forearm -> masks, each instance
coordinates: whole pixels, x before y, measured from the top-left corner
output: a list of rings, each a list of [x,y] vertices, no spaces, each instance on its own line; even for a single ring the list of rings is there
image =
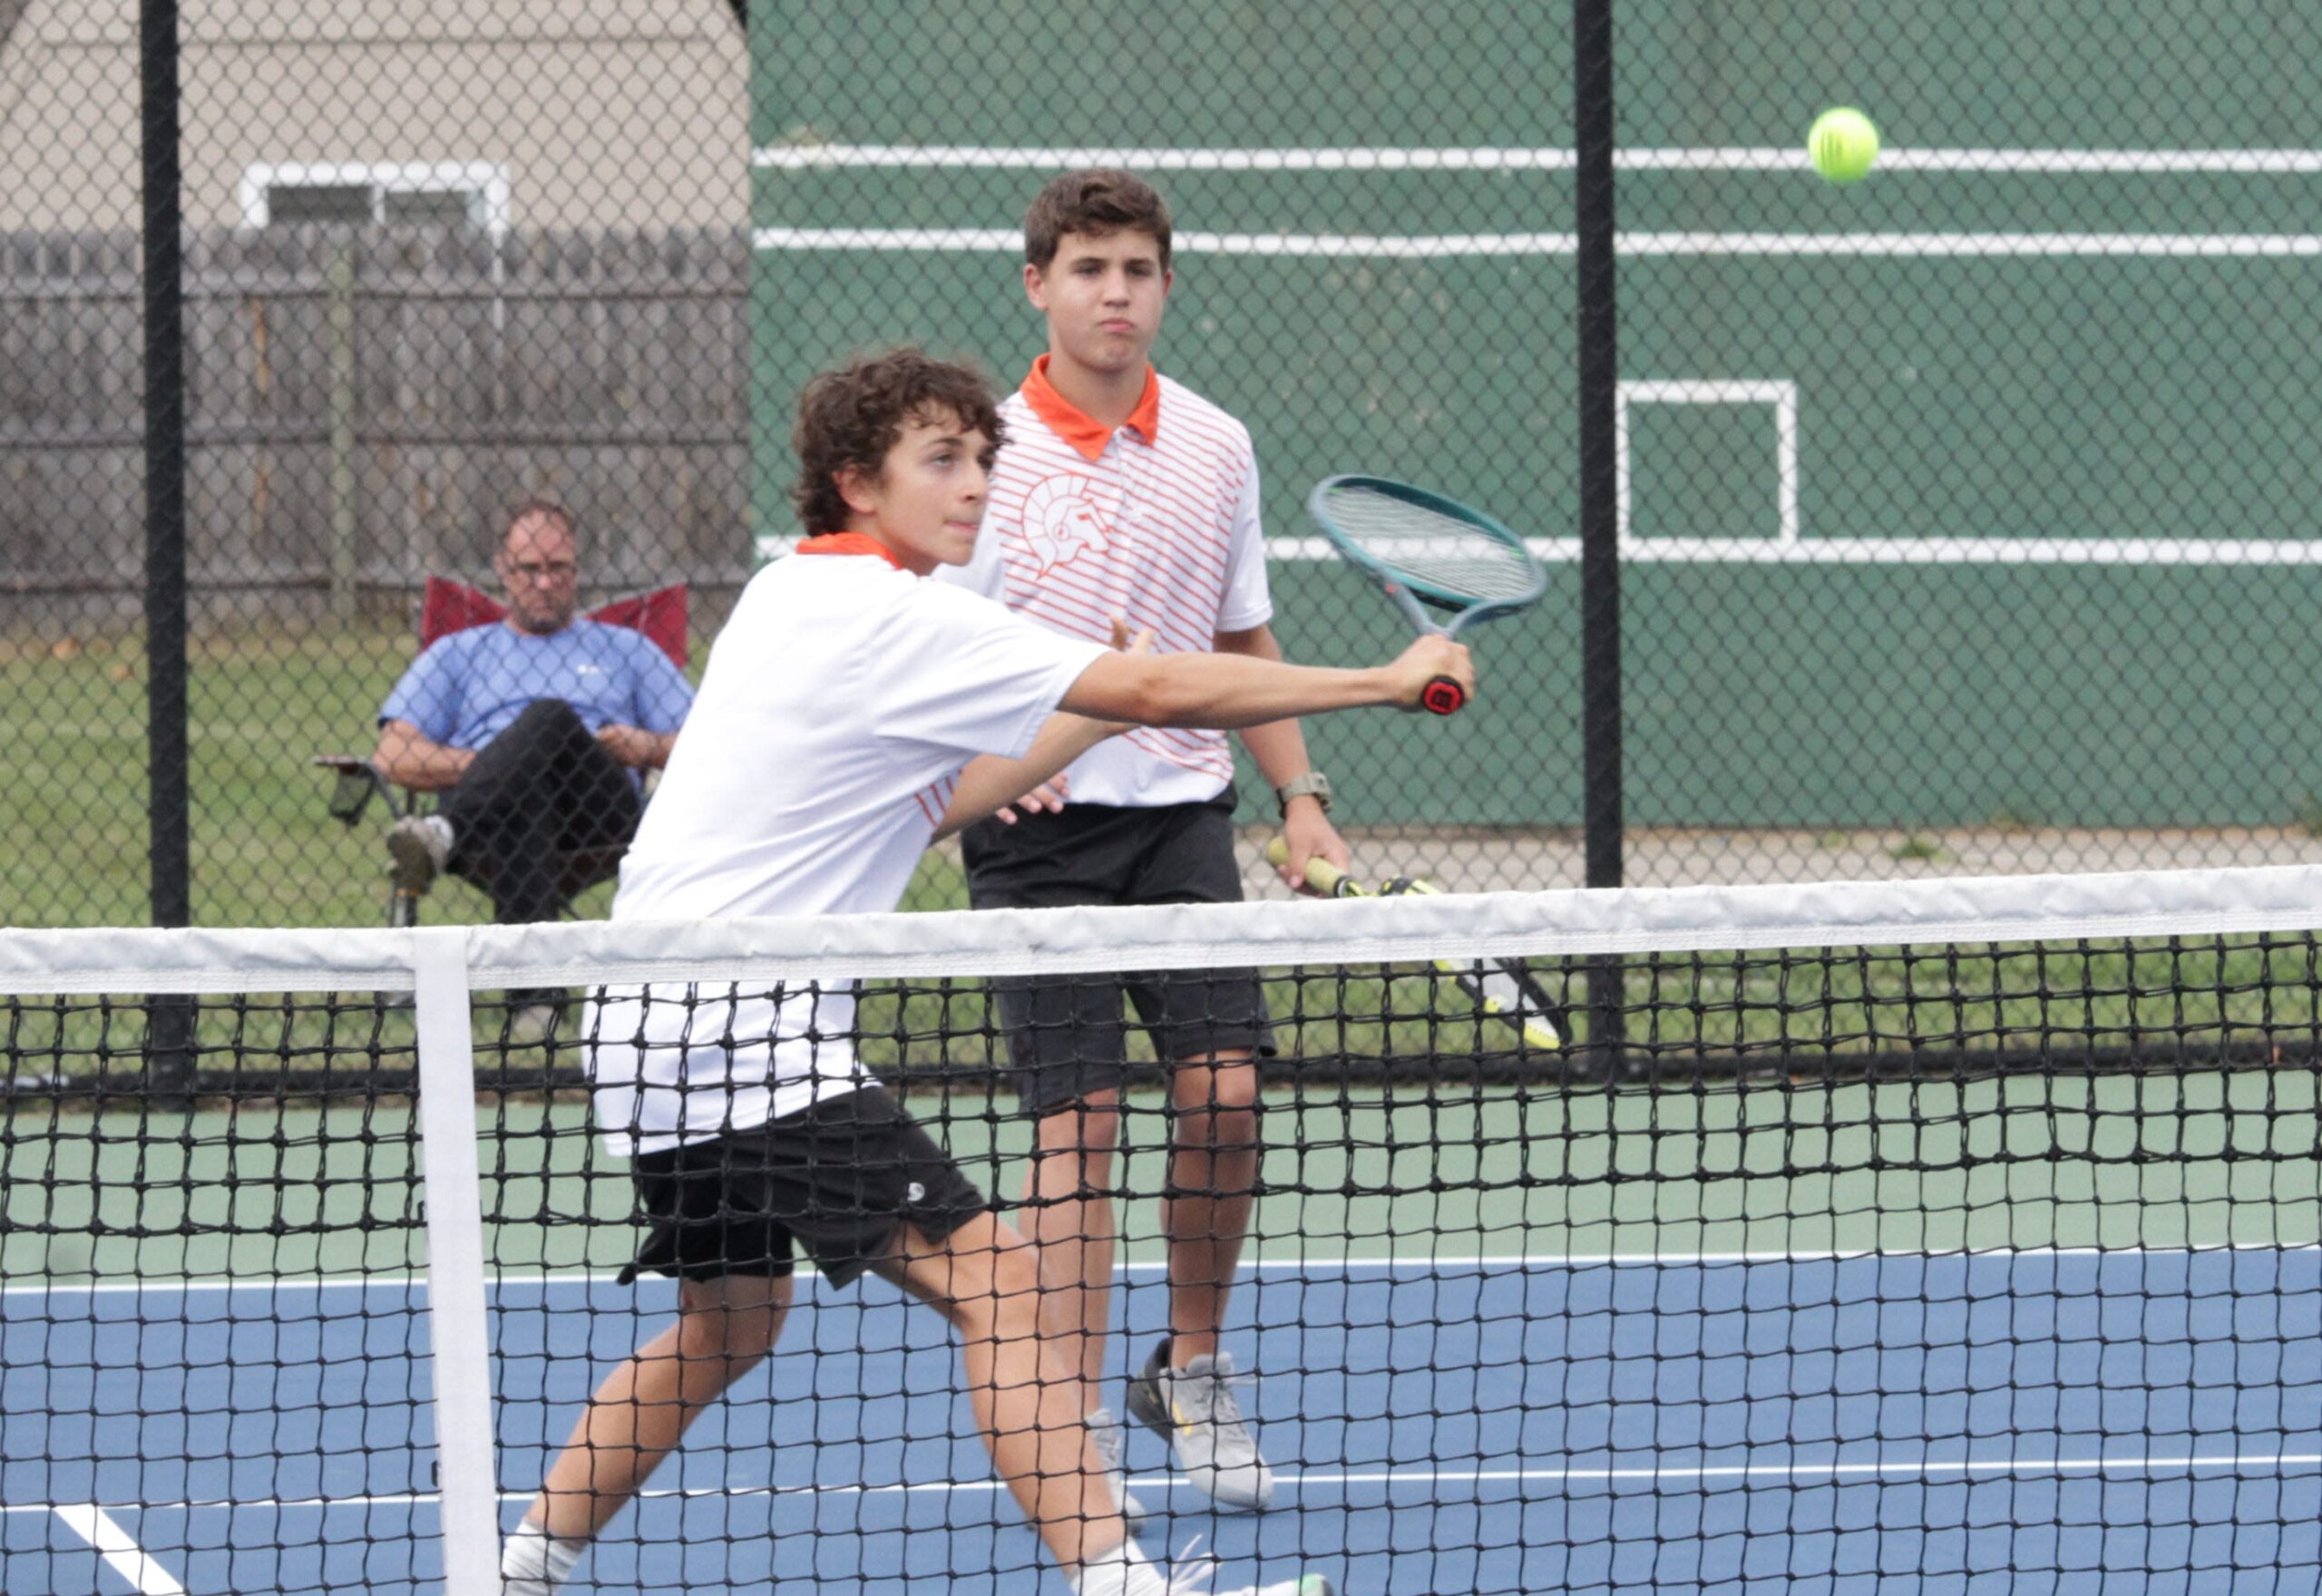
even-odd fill
[[[455,785],[476,757],[475,752],[436,743],[405,723],[391,722],[383,731],[372,762],[389,783],[416,791],[439,791]]]
[[[1293,718],[1244,727],[1239,735],[1268,784],[1279,788],[1311,769],[1301,725]],[[1284,658],[1278,641],[1267,625],[1241,631],[1220,631],[1214,639],[1218,651],[1279,662]]]
[[[951,802],[936,831],[937,838],[948,837],[1010,803],[1059,774],[1078,757],[1119,730],[1119,725],[1074,714],[1051,715],[1024,757],[1010,760],[990,754],[978,757],[963,768]]]
[[[1093,663],[1067,695],[1063,705],[1075,712],[1148,725],[1239,730],[1323,711],[1396,704],[1400,699],[1392,673],[1385,668],[1340,669],[1296,666],[1233,653],[1176,654],[1146,659],[1108,656]]]

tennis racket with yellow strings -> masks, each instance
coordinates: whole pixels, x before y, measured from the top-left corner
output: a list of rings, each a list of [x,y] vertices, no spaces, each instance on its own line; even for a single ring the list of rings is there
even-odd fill
[[[1569,1045],[1574,1036],[1570,1015],[1517,959],[1489,959],[1471,961],[1439,959],[1430,961],[1432,968],[1450,978],[1483,1015],[1516,1029],[1536,1051],[1559,1050]],[[1398,877],[1384,883],[1375,894],[1324,858],[1310,857],[1304,871],[1307,885],[1320,894],[1341,898],[1434,894],[1438,890],[1418,878]],[[1267,842],[1263,857],[1277,869],[1289,863],[1289,849],[1279,836]]]

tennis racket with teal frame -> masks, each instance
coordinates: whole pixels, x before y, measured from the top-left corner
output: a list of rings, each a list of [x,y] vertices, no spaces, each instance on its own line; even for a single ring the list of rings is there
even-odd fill
[[[1439,493],[1391,480],[1357,473],[1326,477],[1308,496],[1309,514],[1339,555],[1371,579],[1397,604],[1418,632],[1454,637],[1468,627],[1514,615],[1537,603],[1546,591],[1546,570],[1514,532],[1492,518]],[[1437,676],[1422,693],[1422,706],[1434,714],[1449,715],[1463,706],[1466,695],[1458,682]],[[1438,622],[1430,608],[1449,618]]]

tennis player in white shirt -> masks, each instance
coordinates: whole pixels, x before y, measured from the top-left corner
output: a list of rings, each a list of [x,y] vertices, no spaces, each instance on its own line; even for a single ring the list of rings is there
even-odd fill
[[[1230,655],[1155,656],[1056,635],[972,593],[922,579],[971,555],[1002,428],[990,393],[974,372],[902,348],[817,377],[802,396],[795,437],[803,470],[795,495],[810,540],[751,580],[712,651],[695,707],[621,871],[614,919],[653,920],[893,910],[925,846],[1033,789],[1127,725],[1237,726],[1367,705],[1412,709],[1433,676],[1473,681],[1465,648],[1429,637],[1381,667],[1332,671]],[[630,1157],[650,1229],[631,1268],[678,1278],[678,1319],[604,1378],[502,1556],[508,1596],[546,1596],[682,1436],[688,1423],[773,1348],[791,1300],[793,1258],[802,1250],[835,1285],[871,1270],[937,1309],[960,1335],[969,1396],[998,1473],[1079,1596],[1167,1596],[1167,1573],[1137,1551],[1084,1424],[1077,1371],[1039,1333],[1039,1276],[1031,1250],[854,1056],[851,987],[737,996],[732,988],[658,987],[606,995],[595,1008],[586,1046],[600,1132]],[[1311,1572],[1233,1596],[1330,1596],[1328,1578]]]

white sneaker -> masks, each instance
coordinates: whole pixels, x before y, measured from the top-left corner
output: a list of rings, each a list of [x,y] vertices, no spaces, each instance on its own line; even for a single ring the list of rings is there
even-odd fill
[[[1249,1379],[1235,1373],[1230,1354],[1196,1356],[1184,1370],[1171,1367],[1165,1362],[1166,1341],[1153,1353],[1143,1373],[1128,1384],[1127,1413],[1167,1439],[1176,1465],[1221,1509],[1258,1513],[1270,1504],[1273,1484],[1273,1473],[1261,1455],[1234,1390]]]
[[[1124,1457],[1126,1434],[1122,1423],[1108,1409],[1099,1408],[1088,1415],[1086,1425],[1093,1448],[1124,1515],[1133,1526],[1150,1516],[1148,1508],[1129,1490]]]
[[[398,891],[414,898],[426,893],[436,876],[447,867],[454,835],[449,822],[436,814],[420,816],[406,816],[395,822],[387,832],[386,844],[393,861],[392,874]]]

